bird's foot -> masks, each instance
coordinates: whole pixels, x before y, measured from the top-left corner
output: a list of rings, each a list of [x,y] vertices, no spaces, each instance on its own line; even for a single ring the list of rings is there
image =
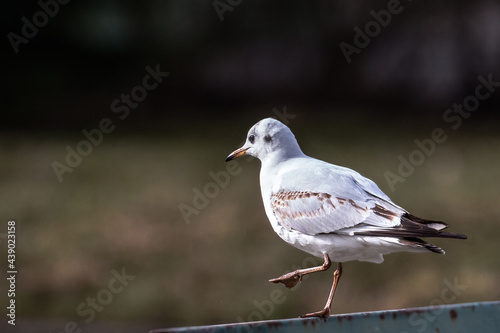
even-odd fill
[[[323,319],[325,320],[329,317],[330,313],[330,309],[329,307],[325,307],[323,310],[311,313],[310,313],[300,316],[302,318],[318,317]]]
[[[269,282],[276,283],[282,283],[288,288],[293,288],[296,284],[302,280],[303,273],[302,275],[299,271],[295,271],[283,275],[279,277],[274,279],[270,279]]]

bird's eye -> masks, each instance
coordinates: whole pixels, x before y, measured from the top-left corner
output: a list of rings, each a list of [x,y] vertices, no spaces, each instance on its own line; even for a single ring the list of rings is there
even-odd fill
[[[265,142],[270,142],[272,139],[270,135],[266,135],[264,138]]]
[[[255,136],[254,135],[250,135],[248,138],[248,140],[251,141],[249,142],[253,144],[255,140]]]

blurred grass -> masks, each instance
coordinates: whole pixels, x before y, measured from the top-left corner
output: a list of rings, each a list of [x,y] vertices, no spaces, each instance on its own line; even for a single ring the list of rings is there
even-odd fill
[[[255,318],[256,302],[268,301],[272,290],[281,290],[287,301],[276,306],[269,318],[293,317],[323,307],[331,282],[331,271],[311,276],[293,291],[266,281],[311,261],[308,255],[287,245],[273,232],[263,210],[258,182],[259,161],[250,159],[238,159],[242,171],[198,214],[187,225],[177,208],[181,202],[192,206],[193,188],[202,189],[211,179],[208,172],[225,170],[224,158],[242,142],[251,123],[241,123],[226,132],[227,136],[216,135],[201,138],[149,136],[111,134],[71,173],[64,174],[64,181],[59,183],[50,166],[54,159],[63,162],[66,145],[75,146],[82,137],[52,137],[10,133],[0,136],[0,190],[0,207],[4,220],[17,220],[18,307],[24,318],[46,318],[63,321],[73,320],[85,326],[84,317],[75,313],[78,305],[105,288],[112,277],[111,271],[124,269],[136,278],[97,315],[93,324],[104,322],[157,323],[164,327],[173,326],[224,323]],[[342,313],[429,305],[440,300],[446,279],[468,287],[454,302],[482,301],[500,299],[498,285],[500,274],[499,258],[500,206],[498,202],[500,149],[498,136],[478,131],[446,132],[451,135],[404,183],[396,184],[396,191],[391,192],[383,176],[386,169],[396,173],[399,153],[406,157],[415,147],[413,139],[427,137],[434,126],[413,131],[368,122],[355,128],[345,126],[351,119],[334,122],[332,117],[313,122],[292,119],[291,127],[306,154],[355,169],[375,181],[398,204],[418,216],[447,221],[453,231],[468,234],[469,240],[432,240],[447,251],[447,255],[400,253],[387,256],[383,265],[348,261],[344,266],[344,275],[334,301],[333,313]]]

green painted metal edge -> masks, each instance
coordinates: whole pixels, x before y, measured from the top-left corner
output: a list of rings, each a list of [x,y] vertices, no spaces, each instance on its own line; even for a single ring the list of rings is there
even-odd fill
[[[424,332],[500,332],[500,301],[485,302],[458,304],[394,310],[334,315],[325,320],[317,318],[275,320],[205,326],[185,327],[152,330],[150,333],[247,333],[255,332],[272,333],[291,333],[350,332],[397,332],[401,333]]]

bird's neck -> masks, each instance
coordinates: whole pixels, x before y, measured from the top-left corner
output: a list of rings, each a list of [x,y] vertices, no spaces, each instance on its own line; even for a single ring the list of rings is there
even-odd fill
[[[268,168],[273,168],[277,166],[282,163],[294,158],[297,158],[306,156],[297,145],[292,149],[290,148],[281,150],[277,150],[269,154],[263,162],[261,166]]]

